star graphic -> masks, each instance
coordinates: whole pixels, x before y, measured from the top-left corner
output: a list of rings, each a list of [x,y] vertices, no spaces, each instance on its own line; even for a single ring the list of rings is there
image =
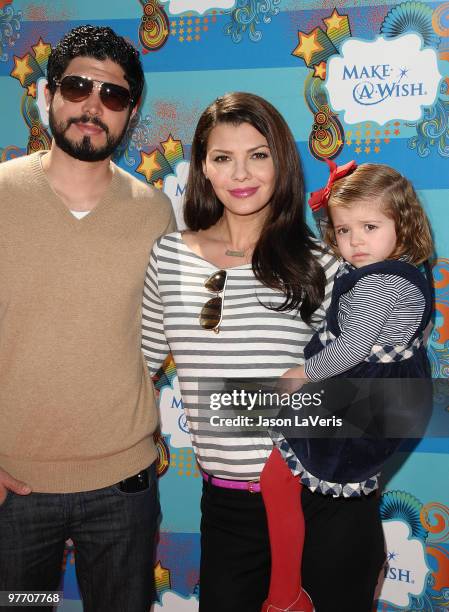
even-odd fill
[[[398,556],[398,553],[394,552],[388,552],[387,555],[387,561],[395,560]]]
[[[323,50],[323,48],[317,40],[318,28],[316,28],[308,35],[300,31],[298,32],[299,42],[298,46],[293,50],[292,54],[298,57],[302,57],[307,65],[309,64],[311,59],[315,52]]]
[[[153,186],[158,189],[161,190],[163,189],[164,183],[164,182],[162,178],[159,178],[157,181],[153,182]]]
[[[401,67],[400,70],[400,78],[405,77],[407,74],[409,70],[409,69],[405,67]]]
[[[154,150],[150,155],[144,152],[141,152],[141,162],[135,171],[144,175],[149,184],[152,176],[156,171],[162,168],[156,160],[157,155],[158,151]]]
[[[344,142],[340,139],[338,139],[337,142],[337,146],[341,146],[343,143]]]
[[[380,147],[376,146],[374,148],[374,152],[377,153],[381,152],[380,151]]]
[[[173,139],[172,135],[170,133],[169,136],[166,140],[161,142],[162,148],[163,146],[165,156],[172,154],[176,154],[180,145],[181,145],[181,141]]]
[[[154,574],[156,585],[158,590],[166,588],[170,588],[171,584],[170,579],[170,573],[169,569],[162,566],[160,561],[154,566]]]
[[[20,58],[21,57],[14,56],[15,67],[11,73],[11,76],[18,79],[23,87],[26,77],[33,73],[33,69],[29,65],[30,54],[29,56],[28,52],[24,57]]]
[[[359,147],[357,147],[354,149],[356,153],[361,153],[361,148]]]
[[[350,146],[351,144],[352,146],[352,141],[353,140],[350,139],[346,140],[346,144]]]
[[[38,62],[42,60],[46,60],[51,52],[51,45],[43,41],[40,37],[38,43],[32,47],[35,57]]]
[[[370,153],[371,150],[370,147],[366,146],[368,147],[365,147],[364,151],[366,152],[364,153],[368,153],[366,154]]]
[[[339,30],[342,26],[346,20],[346,16],[341,16],[338,12],[335,8],[330,18],[322,19],[326,25],[326,32],[329,33],[335,30]]]
[[[314,66],[314,77],[317,77],[323,80],[325,80],[326,76],[326,62],[322,61],[318,65]]]
[[[36,98],[36,92],[37,94],[36,86],[36,82],[35,84],[34,82],[30,84],[27,89],[28,96],[35,98]]]
[[[395,129],[394,132],[395,135],[399,135],[400,134],[400,130],[399,129]]]

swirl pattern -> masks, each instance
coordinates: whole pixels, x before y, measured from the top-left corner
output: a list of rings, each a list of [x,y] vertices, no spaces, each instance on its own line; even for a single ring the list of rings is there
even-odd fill
[[[260,41],[262,37],[262,32],[256,28],[262,23],[267,24],[271,22],[273,16],[278,15],[281,0],[237,0],[236,5],[231,14],[231,22],[225,26],[224,31],[226,35],[231,36],[233,42],[238,43],[242,41],[245,32],[247,32],[250,40],[254,42]]]
[[[7,6],[4,8],[0,8],[0,61],[5,63],[8,59],[8,55],[5,50],[7,46],[11,46],[20,36],[19,32],[22,18],[22,11],[15,12],[11,6]]]
[[[166,43],[170,32],[169,20],[164,10],[160,5],[158,0],[148,0],[143,7],[143,14],[139,28],[139,38],[142,45],[146,51],[157,51]]]

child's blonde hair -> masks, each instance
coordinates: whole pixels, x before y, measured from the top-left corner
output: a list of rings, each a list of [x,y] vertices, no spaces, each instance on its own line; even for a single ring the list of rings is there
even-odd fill
[[[359,166],[350,174],[336,181],[332,187],[328,203],[328,213],[329,221],[324,233],[324,240],[339,257],[340,253],[336,244],[334,231],[332,225],[332,209],[338,207],[350,208],[356,203],[378,200],[383,213],[394,221],[397,239],[396,248],[388,259],[397,259],[402,256],[406,256],[409,262],[418,265],[427,260],[432,256],[434,249],[433,241],[429,222],[411,182],[391,167],[381,164],[366,163]]]

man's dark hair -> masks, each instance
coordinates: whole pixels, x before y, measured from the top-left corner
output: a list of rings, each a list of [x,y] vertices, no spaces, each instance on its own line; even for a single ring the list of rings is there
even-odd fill
[[[124,71],[126,80],[129,84],[132,101],[130,106],[131,110],[137,103],[142,93],[144,82],[144,75],[138,51],[122,37],[116,34],[111,28],[88,25],[82,25],[73,29],[66,34],[52,50],[48,60],[47,69],[48,88],[53,95],[56,89],[56,83],[61,77],[72,59],[81,56],[92,57],[99,60],[110,59],[122,67]]]

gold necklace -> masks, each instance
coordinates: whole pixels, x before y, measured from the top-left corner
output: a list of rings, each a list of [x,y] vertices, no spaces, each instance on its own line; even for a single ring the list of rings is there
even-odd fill
[[[243,250],[236,250],[226,249],[225,251],[225,255],[233,257],[238,257],[242,258],[246,256],[246,254],[249,249]]]

